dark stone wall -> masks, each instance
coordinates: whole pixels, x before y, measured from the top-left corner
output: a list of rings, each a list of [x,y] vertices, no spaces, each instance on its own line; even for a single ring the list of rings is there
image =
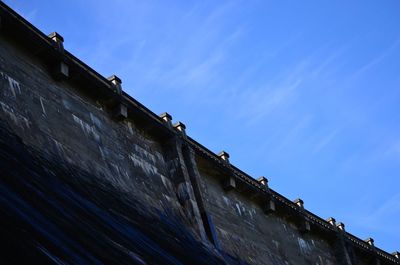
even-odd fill
[[[222,188],[221,181],[206,173],[209,169],[200,170],[205,184],[205,195],[206,206],[213,219],[222,248],[232,255],[244,257],[253,264],[318,264],[323,265],[338,264],[332,246],[319,236],[311,233],[301,233],[296,224],[276,214],[266,214],[260,204],[241,194],[237,190],[226,191]]]
[[[68,162],[78,167],[106,177],[110,184],[125,192],[144,199],[153,206],[158,207],[165,201],[169,201],[169,207],[176,208],[177,201],[164,158],[162,145],[136,127],[133,121],[116,122],[111,119],[110,114],[103,110],[103,106],[88,98],[80,97],[74,89],[64,82],[56,82],[48,73],[45,67],[27,55],[22,53],[12,45],[1,38],[0,43],[0,64],[1,86],[0,113],[1,117],[25,143],[37,149],[57,154]]]
[[[46,64],[25,51],[19,44],[10,39],[0,36],[0,87],[1,175],[0,188],[2,192],[0,203],[3,213],[0,217],[2,245],[0,264],[59,263],[66,261],[77,264],[227,264],[210,243],[203,243],[204,233],[191,186],[185,178],[178,152],[176,139],[160,140],[149,135],[132,120],[116,121],[103,104],[90,97],[85,96],[67,82],[55,80]],[[19,215],[21,210],[25,212],[24,216]]]

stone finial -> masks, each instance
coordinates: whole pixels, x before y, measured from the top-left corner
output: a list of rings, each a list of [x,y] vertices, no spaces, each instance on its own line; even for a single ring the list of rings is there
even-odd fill
[[[327,218],[329,219],[326,219],[327,222],[334,226],[336,225],[336,221],[335,218],[331,217]]]
[[[364,241],[368,243],[370,246],[374,246],[374,239],[369,237],[370,238],[365,239]]]
[[[228,163],[229,163],[229,157],[230,157],[228,153],[224,151],[220,151],[222,152],[218,153],[218,156],[223,160]]]
[[[61,35],[56,32],[53,32],[48,35],[49,39],[50,38],[56,43],[59,50],[62,51],[64,50],[64,46],[63,45],[64,39]]]
[[[268,188],[268,179],[263,176],[260,177],[256,180],[262,185],[267,188]]]
[[[391,254],[395,257],[395,258],[400,259],[400,252],[396,251]]]
[[[115,89],[114,91],[119,94],[123,93],[122,92],[122,84],[121,86],[122,82],[121,79],[115,75],[113,75],[107,78],[111,83],[114,87]]]
[[[62,43],[64,42],[64,38],[58,33],[57,32],[53,32],[49,34],[48,37],[52,39],[52,40],[56,42],[60,42]]]
[[[340,222],[336,224],[337,228],[343,231],[345,231],[345,227],[344,223]]]
[[[186,131],[185,133],[186,128],[185,124],[181,122],[178,122],[174,124],[173,127],[179,131],[182,132],[183,135],[186,135]]]
[[[163,121],[169,123],[167,124],[171,124],[172,120],[172,117],[169,113],[165,112],[159,115],[159,116]]]
[[[304,208],[304,203],[302,199],[298,198],[293,201],[297,206],[299,206],[300,208]]]

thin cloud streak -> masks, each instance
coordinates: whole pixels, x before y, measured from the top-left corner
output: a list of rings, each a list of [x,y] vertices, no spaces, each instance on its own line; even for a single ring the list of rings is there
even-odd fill
[[[336,129],[331,132],[323,137],[316,145],[312,152],[313,154],[317,154],[318,153],[332,142],[335,138],[339,131],[340,130]]]
[[[400,193],[398,193],[388,199],[378,208],[375,211],[366,213],[364,217],[360,216],[354,218],[359,220],[359,225],[373,231],[380,231],[389,234],[400,234],[400,227],[398,224],[398,220],[397,218],[400,214]],[[382,225],[383,222],[386,225]]]
[[[397,39],[393,44],[384,51],[378,56],[374,58],[360,68],[353,74],[351,78],[354,79],[359,78],[366,73],[371,69],[381,63],[400,45],[400,39]]]

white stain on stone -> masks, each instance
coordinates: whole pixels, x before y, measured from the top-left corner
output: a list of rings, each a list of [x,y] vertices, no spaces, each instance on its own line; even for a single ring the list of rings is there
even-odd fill
[[[169,190],[173,190],[173,186],[170,180],[163,175],[161,174],[159,174],[160,177],[164,186]]]
[[[242,215],[240,207],[237,203],[235,205],[240,216],[241,215]]]
[[[134,135],[133,126],[131,122],[129,120],[127,123],[128,129],[130,133],[130,134]]]
[[[134,145],[134,148],[137,153],[144,158],[146,158],[146,160],[150,160],[154,165],[156,162],[156,157],[148,151],[140,146],[138,145]]]
[[[115,164],[110,162],[111,163],[108,163],[109,168],[108,175],[108,180],[110,180],[113,184],[114,186],[118,187],[123,190],[127,191],[129,190],[129,186],[126,181],[123,177],[123,175],[122,171],[119,166]]]
[[[10,77],[8,77],[9,84],[10,90],[11,90],[14,97],[16,97],[16,93],[21,94],[20,84],[15,80]]]
[[[226,205],[229,205],[229,199],[225,196],[223,196],[223,199]]]
[[[298,238],[298,242],[300,249],[301,253],[306,255],[310,253],[311,252],[311,248],[306,241],[301,238]]]
[[[53,141],[56,147],[57,151],[60,156],[64,156],[64,149],[62,144],[56,140],[52,138]]]
[[[170,203],[174,201],[173,200],[171,197],[164,194],[163,193],[163,197]]]
[[[72,113],[73,119],[77,124],[79,124],[86,137],[92,137],[94,138],[96,142],[100,142],[100,135],[97,133],[95,127],[85,122],[78,117],[73,114]]]
[[[44,98],[40,97],[40,102],[43,114],[46,115],[46,111],[44,105]]]
[[[164,162],[164,158],[162,154],[158,152],[154,152],[154,154],[158,161],[160,161]]]
[[[27,128],[29,128],[29,122],[27,118],[19,114],[14,112],[14,111],[11,107],[6,104],[0,101],[1,109],[7,116],[9,116],[12,121],[17,125]]]
[[[38,247],[37,248],[43,253],[51,260],[52,260],[54,264],[64,265],[67,263],[65,263],[59,258],[51,253],[43,246],[39,244],[38,243]]]
[[[71,110],[72,109],[71,104],[70,102],[65,99],[62,99],[63,106],[68,110]]]
[[[227,237],[229,234],[227,231],[219,227],[216,227],[216,228],[223,237]]]
[[[0,72],[1,76],[8,81],[9,88],[14,98],[16,98],[17,94],[21,94],[21,90],[19,82],[12,78],[6,74],[2,72]]]
[[[100,146],[98,146],[101,156],[103,160],[106,160],[106,156],[104,151],[102,147]]]
[[[97,128],[101,128],[102,126],[102,124],[99,118],[94,115],[95,114],[90,113],[90,117],[92,122]]]
[[[249,214],[251,218],[252,219],[253,219],[252,210],[249,210]]]
[[[279,242],[278,241],[272,240],[273,244],[275,245],[276,249],[279,249]]]
[[[153,165],[135,154],[131,154],[130,153],[129,158],[134,164],[134,166],[136,166],[142,168],[144,172],[148,175],[151,175],[158,174],[158,169]]]
[[[323,260],[321,256],[318,256],[319,260],[319,262],[317,262],[317,265],[323,265],[324,264]]]

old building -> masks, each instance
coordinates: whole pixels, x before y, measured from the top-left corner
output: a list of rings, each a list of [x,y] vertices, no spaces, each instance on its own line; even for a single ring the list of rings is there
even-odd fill
[[[400,264],[399,253],[390,254],[375,246],[373,239],[362,240],[346,231],[344,225],[332,218],[325,220],[308,211],[300,198],[292,202],[269,187],[266,177],[256,180],[231,164],[227,151],[215,154],[186,134],[184,124],[180,122],[173,123],[171,115],[167,113],[156,115],[122,90],[122,81],[116,76],[105,78],[63,48],[63,37],[56,33],[44,34],[0,1],[1,34],[0,39],[0,155],[1,174],[0,189],[2,253],[0,257],[5,264],[198,264],[269,264],[370,265]]]

